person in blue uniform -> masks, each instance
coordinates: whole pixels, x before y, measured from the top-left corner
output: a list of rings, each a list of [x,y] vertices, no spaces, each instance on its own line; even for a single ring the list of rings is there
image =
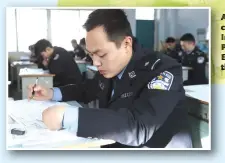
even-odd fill
[[[64,49],[60,47],[52,46],[51,42],[45,39],[40,40],[35,43],[34,48],[35,55],[39,56],[38,57],[38,61],[39,65],[42,65],[48,69],[51,74],[55,74],[55,75],[53,79],[53,84],[55,87],[64,86],[70,84],[78,84],[82,82],[82,76],[78,67],[78,66],[71,55],[70,56],[69,52]]]
[[[165,41],[165,50],[162,51],[163,53],[171,57],[176,60],[177,60],[177,62],[181,63],[181,56],[179,52],[181,51],[181,49],[179,45],[179,43],[177,43],[176,39],[172,37],[168,37]]]
[[[184,106],[185,93],[182,80],[182,68],[180,64],[171,58],[158,52],[151,52],[138,46],[134,45],[130,24],[124,11],[119,9],[99,9],[92,12],[89,16],[84,26],[87,32],[86,39],[86,48],[89,52],[95,66],[99,69],[94,79],[86,80],[81,84],[77,85],[69,85],[61,87],[48,89],[39,85],[34,88],[35,93],[34,100],[41,100],[68,101],[74,100],[81,102],[87,102],[99,99],[99,108],[93,108],[70,106],[53,106],[45,110],[42,115],[44,124],[51,130],[67,129],[80,137],[106,139],[115,140],[114,144],[103,146],[101,148],[112,148],[116,147],[123,148],[140,148],[144,147],[155,148],[192,148],[192,142],[189,131],[187,116],[187,111]],[[30,85],[28,97],[31,97],[32,85]]]
[[[182,65],[185,66],[190,67],[193,69],[189,71],[188,76],[188,80],[186,81],[184,81],[184,85],[191,85],[208,84],[208,80],[206,76],[206,63],[208,62],[208,58],[206,54],[197,47],[196,42],[194,36],[190,33],[186,33],[180,38],[180,42],[182,50],[181,54],[182,60]]]

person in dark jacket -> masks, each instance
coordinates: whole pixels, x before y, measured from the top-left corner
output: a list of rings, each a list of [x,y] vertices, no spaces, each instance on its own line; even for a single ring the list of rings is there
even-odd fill
[[[180,39],[180,42],[182,50],[181,54],[182,58],[182,65],[188,67],[192,68],[193,69],[189,71],[188,76],[188,80],[186,81],[184,81],[184,85],[191,85],[208,84],[208,80],[206,76],[206,64],[208,61],[207,55],[196,46],[196,44],[195,39],[193,35],[189,33],[185,33]]]
[[[79,45],[78,44],[76,40],[74,38],[71,42],[74,49],[73,53],[74,51],[74,58],[81,60],[85,58],[86,56],[86,54],[83,48]]]
[[[72,56],[64,49],[60,47],[53,47],[51,43],[47,40],[45,39],[41,39],[35,44],[34,49],[36,55],[38,55],[38,62],[43,65],[48,69],[51,74],[55,74],[53,81],[54,86],[58,87],[70,84],[78,84],[82,82],[82,76],[78,67]]]
[[[117,9],[99,9],[92,12],[89,16],[84,26],[87,32],[86,41],[86,47],[90,54],[94,64],[97,68],[98,72],[94,79],[88,80],[79,85],[69,85],[51,89],[47,89],[39,85],[35,87],[35,91],[43,93],[38,96],[35,95],[34,99],[39,100],[45,99],[59,101],[66,101],[75,100],[79,102],[88,102],[97,99],[99,100],[99,108],[91,108],[74,106],[70,107],[62,106],[53,106],[47,109],[43,113],[43,121],[50,130],[67,129],[80,137],[89,137],[103,139],[110,139],[117,142],[111,145],[103,146],[101,148],[112,148],[116,147],[123,148],[140,148],[144,147],[155,148],[191,148],[192,146],[188,124],[187,115],[187,111],[184,106],[185,92],[183,87],[182,68],[180,64],[171,58],[158,52],[152,52],[145,50],[140,46],[133,45],[133,37],[130,24],[123,10]],[[32,88],[30,84],[29,98],[31,96]]]

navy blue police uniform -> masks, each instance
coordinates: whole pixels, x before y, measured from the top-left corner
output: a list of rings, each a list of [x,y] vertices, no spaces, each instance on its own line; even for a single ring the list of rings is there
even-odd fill
[[[206,64],[208,61],[208,59],[205,53],[200,50],[200,49],[196,47],[192,52],[188,54],[183,52],[182,65],[185,66],[190,67],[193,69],[189,71],[188,76],[188,80],[186,81],[184,81],[184,85],[193,85],[204,84],[208,84],[208,80],[206,77]]]
[[[47,67],[50,73],[55,75],[53,79],[53,83],[54,87],[58,87],[70,84],[78,84],[82,82],[82,76],[77,64],[76,63],[71,55],[65,49],[58,47],[54,47],[54,51],[52,56],[49,58]]]
[[[126,148],[140,147],[159,148],[192,148],[192,143],[188,127],[187,112],[184,106],[185,96],[185,92],[183,87],[182,68],[180,64],[166,55],[155,52],[153,53],[136,46],[137,48],[134,52],[131,60],[124,71],[123,75],[121,79],[116,78],[108,79],[97,73],[94,79],[88,80],[79,85],[69,85],[61,87],[60,88],[62,95],[62,101],[69,101],[74,100],[86,103],[96,99],[99,99],[99,108],[79,108],[78,125],[77,136],[84,137],[88,137],[113,140],[117,143],[111,145],[103,146],[113,148],[113,147]],[[114,90],[113,96],[111,98],[112,90]]]

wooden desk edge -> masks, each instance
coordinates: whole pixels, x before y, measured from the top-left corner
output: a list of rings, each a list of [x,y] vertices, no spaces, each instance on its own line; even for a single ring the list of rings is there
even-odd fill
[[[96,141],[96,142],[83,143],[75,145],[72,145],[61,147],[65,149],[66,147],[66,149],[71,148],[84,148],[95,147],[99,147],[105,145],[107,145],[115,143],[115,141],[111,140],[102,140],[104,141],[100,140],[100,142]]]
[[[202,104],[209,105],[209,102],[205,101],[199,100]]]
[[[187,94],[185,94],[186,97],[191,98],[197,100],[201,103],[207,105],[209,105],[209,102],[200,100],[191,96]]]
[[[31,74],[27,75],[18,75],[21,77],[53,77],[56,75],[54,74]]]

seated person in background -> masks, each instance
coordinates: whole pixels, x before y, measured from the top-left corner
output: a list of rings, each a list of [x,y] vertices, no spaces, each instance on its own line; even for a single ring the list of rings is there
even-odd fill
[[[35,52],[34,46],[36,45],[31,45],[30,44],[29,49],[31,53],[30,57],[30,61],[36,63],[39,69],[40,68],[44,70],[47,70],[47,65],[46,61],[42,59],[43,58],[39,56],[41,55],[36,55]]]
[[[60,47],[53,47],[51,43],[48,40],[42,39],[35,44],[34,50],[35,48],[35,53],[38,57],[38,63],[41,64],[47,68],[51,74],[55,74],[53,81],[53,85],[56,86],[64,86],[70,84],[78,84],[82,82],[82,76],[78,67],[72,56],[64,49]]]
[[[28,48],[30,52],[30,61],[35,62],[36,62],[37,59],[35,54],[34,51],[34,45],[30,45]]]
[[[179,62],[180,64],[181,60],[178,53],[179,48],[177,44],[176,39],[172,37],[168,37],[165,41],[165,47],[164,47],[165,49],[163,51],[165,54],[173,58]]]
[[[182,81],[182,69],[181,65],[171,58],[158,52],[153,52],[145,50],[140,46],[135,45],[130,24],[123,10],[117,9],[99,9],[92,12],[89,16],[84,26],[87,32],[86,37],[86,46],[93,60],[93,64],[97,67],[98,71],[94,79],[87,80],[81,84],[75,85],[69,85],[57,88],[47,89],[39,85],[33,89],[39,94],[32,99],[41,100],[70,101],[73,100],[86,103],[98,99],[100,108],[79,108],[75,106],[53,106],[45,110],[42,115],[43,121],[48,128],[52,130],[67,129],[80,137],[89,137],[113,140],[117,142],[115,144],[104,146],[106,148],[140,148],[144,147],[155,148],[192,148],[192,143],[189,130],[188,117],[187,111],[185,106],[185,93]],[[29,98],[31,96],[33,85],[29,85]]]
[[[189,70],[188,79],[187,81],[184,81],[184,85],[191,85],[204,84],[208,84],[208,81],[206,77],[206,72],[205,70],[206,64],[208,61],[207,55],[199,49],[196,45],[195,39],[193,35],[189,33],[185,33],[180,39],[180,44],[183,51],[182,52],[182,65],[185,66],[193,68],[191,69],[193,70]]]
[[[71,42],[74,49],[73,53],[74,51],[74,56],[72,56],[76,59],[81,60],[85,58],[86,57],[86,53],[85,52],[80,45],[79,46],[77,42],[74,38]]]
[[[86,49],[86,45],[85,38],[82,38],[80,41],[79,46],[83,49],[85,50]],[[88,52],[86,52],[84,51],[86,55],[87,56],[82,59],[84,60],[92,64],[93,64],[92,61],[91,57],[89,56]]]

